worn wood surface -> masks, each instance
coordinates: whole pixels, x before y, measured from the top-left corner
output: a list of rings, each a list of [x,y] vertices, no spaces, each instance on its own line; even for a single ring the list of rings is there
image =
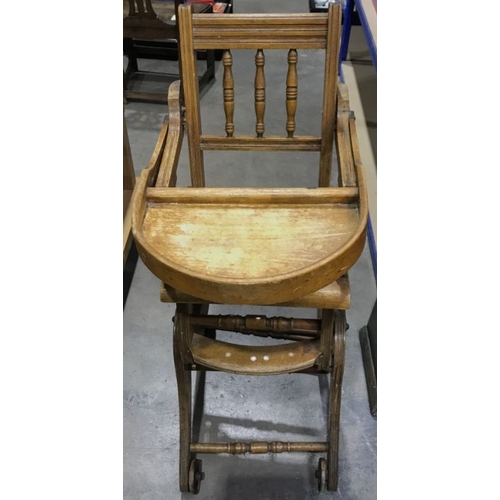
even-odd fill
[[[329,372],[331,367],[333,338],[334,320],[334,309],[321,309],[319,312],[321,328],[320,347],[322,354],[318,361],[318,368],[322,371]]]
[[[228,137],[232,137],[234,133],[234,124],[233,120],[234,112],[234,80],[232,72],[232,56],[230,50],[225,50],[222,58],[224,70],[223,81],[223,86],[224,110],[226,118],[225,130]]]
[[[322,288],[341,277],[357,260],[364,246],[367,215],[366,189],[361,164],[354,161],[358,154],[349,115],[348,122],[337,135],[341,150],[339,169],[353,181],[348,184],[358,192],[329,188],[335,119],[335,107],[339,99],[336,90],[336,68],[328,60],[326,64],[324,111],[321,144],[320,189],[243,191],[233,188],[197,190],[181,189],[147,190],[147,210],[135,219],[140,255],[151,270],[164,281],[184,293],[215,302],[263,304],[292,301]],[[192,26],[203,26],[208,19],[202,15],[192,15],[191,6],[179,6],[179,20],[182,33],[181,48],[184,93],[192,185],[199,188],[205,185],[201,139],[201,122],[197,81],[192,78],[195,63],[193,51],[197,37]],[[328,15],[282,15],[269,19],[265,16],[251,22],[255,31],[259,20],[263,21],[261,28],[271,38],[281,36],[275,22],[280,18],[288,28],[299,19],[302,27],[311,21],[313,30],[320,19],[328,28],[323,35],[328,42],[327,53],[333,61],[337,58],[340,15],[339,5],[332,5]],[[256,101],[263,99],[264,77],[259,72],[263,66],[263,49],[257,49]],[[222,26],[243,26],[243,18],[230,19],[218,18]],[[263,108],[257,109],[257,135],[263,131]],[[302,144],[291,136],[277,140],[271,139],[275,144]],[[246,141],[240,138],[239,147],[248,148],[266,137]],[[318,202],[328,191],[332,196],[330,201]],[[227,143],[237,138],[221,137]],[[216,36],[224,40],[224,30]]]
[[[228,204],[237,206],[242,205],[256,206],[265,205],[319,205],[353,204],[356,208],[359,192],[357,187],[343,188],[257,188],[253,187],[245,188],[182,188],[169,189],[155,187],[146,189],[147,200],[154,203],[162,203],[203,204],[215,206]]]
[[[251,206],[222,204],[186,203],[157,204],[151,203],[144,218],[141,237],[137,242],[141,247],[143,238],[147,243],[146,263],[158,277],[185,292],[210,301],[226,303],[248,303],[259,304],[285,302],[319,289],[340,277],[358,258],[363,246],[359,233],[359,212],[358,207],[340,204],[302,204],[298,205],[258,204]]]
[[[266,93],[265,74],[264,68],[265,64],[265,56],[262,49],[258,49],[255,58],[256,71],[254,84],[255,90],[255,102],[256,124],[255,130],[258,138],[263,137],[265,129],[264,121]]]
[[[328,13],[328,33],[327,38],[323,99],[323,108],[321,131],[322,139],[320,159],[319,186],[330,186],[331,180],[331,173],[333,154],[333,140],[335,124],[335,113],[337,97],[338,63],[338,57],[340,41],[339,35],[341,27],[341,3],[335,4],[338,8],[329,8]]]
[[[275,441],[273,442],[243,442],[221,443],[192,443],[190,447],[191,452],[198,453],[237,454],[262,454],[273,453],[296,452],[300,452],[317,453],[326,452],[329,445],[325,442],[285,442]]]
[[[194,53],[192,19],[192,5],[186,6],[182,5],[179,9],[179,31],[181,39],[180,47],[181,65],[181,78],[183,83],[184,103],[186,111],[186,122],[188,137],[188,146],[192,185],[196,187],[201,187],[205,186],[205,180],[203,154],[199,145],[201,132],[201,123],[198,80],[192,76],[196,75],[196,61]]]
[[[221,330],[240,332],[259,331],[268,332],[275,331],[307,334],[312,337],[319,337],[320,332],[319,328],[320,320],[304,318],[292,318],[280,316],[269,317],[262,315],[210,315],[206,314],[201,316],[193,315],[189,316],[191,325],[203,326]]]
[[[244,135],[228,137],[224,137],[213,135],[202,135],[200,138],[200,146],[202,150],[251,151],[255,150],[268,151],[320,151],[321,145],[321,138],[314,136],[296,136],[291,138],[273,135],[257,138],[254,136]]]
[[[186,368],[186,355],[190,352],[186,349],[187,341],[187,330],[189,309],[189,305],[178,305],[174,322],[173,351],[178,391],[179,417],[179,487],[181,492],[189,492],[189,467],[194,455],[190,451],[190,445],[192,438],[192,390],[191,371]]]
[[[181,150],[184,132],[182,121],[180,105],[180,81],[176,81],[170,85],[168,94],[169,116],[169,133],[166,139],[165,149],[169,153],[162,156],[156,183],[156,187],[171,187],[175,186],[177,177],[176,176],[177,167]]]
[[[295,116],[297,107],[298,87],[298,80],[297,67],[298,57],[296,49],[290,49],[288,55],[288,69],[286,83],[286,104],[287,116],[286,129],[288,137],[292,138],[294,134],[296,126],[295,121]]]
[[[202,316],[190,315],[190,322],[192,326],[202,326],[214,329],[244,333],[265,332],[279,332],[284,333],[301,334],[313,338],[318,338],[320,335],[320,321],[312,319],[280,317],[269,317],[261,315],[200,315]]]
[[[346,319],[345,311],[336,310],[334,314],[334,322],[333,329],[334,333],[333,344],[333,366],[331,371],[330,392],[328,429],[328,440],[329,444],[327,466],[328,490],[332,491],[336,491],[338,487],[338,475],[340,424],[340,414],[342,390],[342,384],[344,371],[345,357],[345,341]]]
[[[309,340],[287,344],[268,346],[244,346],[211,339],[194,333],[191,349],[194,363],[214,369],[231,373],[254,375],[266,375],[296,372],[313,366],[321,353],[319,347],[319,340]]]
[[[350,305],[350,290],[349,281],[346,276],[342,276],[341,278],[321,289],[299,298],[293,301],[286,302],[279,304],[269,304],[269,305],[285,307],[298,307],[324,309],[348,309]],[[191,303],[202,302],[202,300],[192,295],[186,294],[167,285],[162,282],[160,297],[162,302],[173,303]]]
[[[209,15],[201,14],[195,17],[193,23],[194,45],[195,49],[221,48],[225,50],[229,47],[241,49],[261,49],[265,47],[279,49],[301,48],[320,49],[326,47],[327,20],[326,16],[319,14],[236,14],[229,16],[218,14]]]
[[[349,107],[347,88],[337,81],[341,4],[331,4],[327,14],[205,16],[192,14],[192,6],[179,7],[183,90],[192,188],[177,188],[175,175],[183,133],[179,102],[179,86],[172,86],[169,122],[163,129],[149,165],[139,178],[132,203],[134,234],[141,257],[149,269],[162,280],[161,300],[177,303],[174,333],[174,354],[179,392],[180,418],[180,483],[182,492],[190,489],[189,467],[197,453],[279,453],[287,451],[325,452],[328,460],[323,461],[324,483],[330,491],[337,489],[341,390],[345,355],[345,310],[351,305],[347,271],[357,260],[364,246],[368,210],[365,178],[360,157],[354,117]],[[191,443],[190,370],[215,371],[253,375],[267,375],[289,373],[331,373],[327,443]],[[319,188],[205,188],[203,150],[268,151],[320,151]],[[321,136],[295,136],[295,116],[298,100],[297,51],[307,48],[326,48],[323,111]],[[198,83],[195,77],[195,49],[224,48],[223,105],[225,120],[220,136],[202,134]],[[254,84],[256,136],[237,136],[234,127],[234,84],[231,49],[255,49],[256,69]],[[286,113],[282,136],[265,136],[265,51],[270,48],[287,48]],[[302,307],[314,307],[321,310],[318,319],[267,318],[263,315],[208,315],[209,303]],[[215,340],[217,329],[287,340],[286,344],[267,346],[239,345]],[[338,187],[331,187],[332,154],[337,154],[339,169]]]
[[[166,178],[173,179],[175,176],[177,165],[174,160],[176,155],[176,150],[180,148],[182,137],[182,129],[176,118],[177,111],[180,107],[180,104],[174,100],[178,98],[178,85],[172,84],[172,91],[170,94],[171,106],[173,115],[172,120],[172,125],[170,126],[169,121],[165,121],[162,127],[148,165],[142,171],[137,181],[131,201],[132,215],[132,229],[136,238],[141,238],[141,229],[147,206],[147,201],[145,194],[147,189],[155,185],[161,165],[164,166],[161,177]],[[173,150],[166,148],[169,132],[175,137],[174,146]],[[172,171],[167,167],[172,164]]]

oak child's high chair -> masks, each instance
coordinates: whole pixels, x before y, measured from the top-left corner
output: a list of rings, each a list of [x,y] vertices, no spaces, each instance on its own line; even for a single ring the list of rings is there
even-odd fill
[[[203,475],[198,453],[227,453],[232,454],[298,452],[324,453],[327,458],[320,458],[317,473],[319,491],[338,489],[339,421],[345,350],[346,309],[351,305],[347,271],[355,264],[364,247],[368,208],[365,181],[358,148],[354,115],[350,112],[346,87],[337,80],[341,17],[341,4],[330,4],[328,14],[193,14],[190,6],[179,6],[179,17],[182,89],[179,81],[171,85],[168,96],[169,120],[163,127],[149,164],[138,178],[133,199],[133,231],[139,253],[146,266],[162,281],[161,300],[176,303],[173,342],[180,412],[180,491],[198,493]],[[298,372],[331,374],[327,442],[258,442],[200,443],[192,441],[191,373],[195,369],[261,376]],[[319,151],[319,188],[205,188],[203,151]],[[295,135],[295,118],[298,96],[297,68],[298,50],[325,49],[324,94],[320,136]],[[203,135],[194,50],[223,49],[223,106],[225,114],[225,135]],[[265,88],[265,50],[287,49],[286,104],[287,119],[282,137],[264,134]],[[233,122],[235,90],[231,49],[255,50],[255,136],[238,135]],[[316,308],[318,319],[268,318],[264,316],[208,315],[209,304],[251,305]],[[272,346],[249,346],[224,342],[215,339],[216,329],[288,340]],[[192,188],[174,187],[184,128],[187,132]],[[337,154],[338,186],[331,187],[332,155]]]

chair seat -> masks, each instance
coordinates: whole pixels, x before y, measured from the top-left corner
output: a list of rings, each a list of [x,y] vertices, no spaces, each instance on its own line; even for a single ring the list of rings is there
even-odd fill
[[[364,226],[361,222],[357,204],[349,202],[356,199],[357,188],[278,189],[196,188],[151,188],[147,190],[148,203],[138,241],[142,257],[153,272],[164,281],[180,291],[211,302],[233,303],[274,304],[294,300],[324,287],[337,280],[354,264],[362,250],[364,242]]]
[[[336,281],[316,291],[291,301],[284,302],[277,304],[269,304],[273,306],[306,308],[327,309],[340,309],[345,310],[350,307],[350,288],[348,276],[344,275]],[[167,283],[161,283],[160,300],[165,303],[205,303],[208,302],[170,287]]]
[[[243,346],[211,339],[199,334],[194,334],[191,347],[194,362],[209,368],[232,373],[254,375],[266,375],[296,372],[313,366],[321,353],[320,340],[311,340],[271,346]]]

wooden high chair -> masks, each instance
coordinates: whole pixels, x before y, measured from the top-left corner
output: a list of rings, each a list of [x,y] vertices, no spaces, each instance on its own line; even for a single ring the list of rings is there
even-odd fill
[[[169,120],[164,125],[150,162],[138,178],[133,201],[133,230],[140,256],[148,268],[163,281],[161,300],[176,303],[173,342],[180,411],[180,490],[198,493],[203,475],[197,453],[227,453],[232,454],[298,452],[325,453],[316,470],[319,491],[337,490],[340,406],[345,350],[346,309],[351,305],[347,272],[358,259],[364,246],[367,217],[367,197],[353,114],[349,109],[347,91],[337,78],[341,15],[341,4],[331,4],[327,14],[245,14],[215,15],[193,14],[189,5],[179,7],[182,93],[186,121],[180,101],[180,81],[171,85],[168,96]],[[191,373],[195,369],[254,375],[297,373],[331,373],[328,437],[326,442],[261,442],[197,443],[192,440]],[[207,150],[257,151],[320,151],[319,188],[205,188],[203,152]],[[326,50],[321,136],[295,135],[295,115],[297,104],[297,50],[318,49]],[[223,49],[225,132],[224,136],[206,135],[202,132],[194,50]],[[256,50],[255,96],[256,136],[238,135],[233,122],[235,92],[231,48]],[[283,137],[264,134],[265,86],[265,52],[269,49],[288,49],[288,71],[286,79],[286,122]],[[319,319],[300,319],[259,316],[216,316],[207,314],[211,303],[316,308]],[[246,346],[215,340],[216,329],[288,340],[275,346]],[[176,188],[176,171],[185,126],[187,130],[192,187]],[[338,187],[330,187],[333,154],[339,162]]]

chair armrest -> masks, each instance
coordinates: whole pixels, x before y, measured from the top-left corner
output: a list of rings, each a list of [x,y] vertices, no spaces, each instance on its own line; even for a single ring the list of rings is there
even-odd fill
[[[181,116],[180,96],[180,79],[170,85],[168,93],[168,107],[169,109],[168,120],[164,122],[148,165],[142,171],[137,180],[131,200],[132,209],[132,228],[143,217],[146,206],[146,189],[153,186],[160,187],[174,187],[177,179],[176,173],[181,149],[184,132]]]
[[[168,132],[156,183],[156,187],[174,187],[177,179],[177,169],[184,133],[184,129],[182,120],[180,100],[180,87],[181,83],[179,79],[170,85],[168,93],[168,103],[169,113]]]
[[[335,138],[339,171],[338,185],[344,187],[353,187],[358,186],[356,171],[357,169],[355,164],[357,160],[362,168],[359,159],[359,152],[357,149],[357,139],[354,114],[350,109],[348,92],[345,84],[338,83],[337,96],[337,108]],[[357,157],[355,162],[355,155]]]

